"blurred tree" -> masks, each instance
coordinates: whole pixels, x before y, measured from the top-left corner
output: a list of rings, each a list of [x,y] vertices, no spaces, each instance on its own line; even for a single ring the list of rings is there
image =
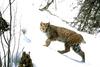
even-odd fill
[[[77,27],[78,30],[81,31],[87,32],[91,34],[95,34],[93,33],[98,32],[98,30],[100,27],[100,0],[84,0],[84,2],[80,4],[82,5],[78,14],[74,21],[72,22],[72,26]],[[79,2],[83,2],[80,0],[79,0]]]

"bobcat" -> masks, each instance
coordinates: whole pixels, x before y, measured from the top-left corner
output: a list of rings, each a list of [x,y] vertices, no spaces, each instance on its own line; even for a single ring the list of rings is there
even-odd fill
[[[71,30],[65,28],[52,25],[50,23],[46,23],[42,22],[40,24],[40,30],[45,33],[46,33],[47,37],[48,37],[46,41],[46,44],[44,46],[48,47],[50,45],[51,41],[57,41],[55,40],[60,41],[65,43],[64,47],[65,45],[65,50],[59,51],[58,52],[62,54],[70,51],[70,47],[72,47],[72,48],[76,53],[82,57],[82,62],[85,62],[85,54],[81,49],[80,45],[83,41],[84,44],[85,42],[81,34],[79,34]]]

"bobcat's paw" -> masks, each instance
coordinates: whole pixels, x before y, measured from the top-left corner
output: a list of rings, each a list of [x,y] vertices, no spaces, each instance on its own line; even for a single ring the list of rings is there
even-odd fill
[[[64,51],[58,51],[59,53],[64,54],[66,52]]]
[[[48,45],[44,45],[42,46],[48,47]]]

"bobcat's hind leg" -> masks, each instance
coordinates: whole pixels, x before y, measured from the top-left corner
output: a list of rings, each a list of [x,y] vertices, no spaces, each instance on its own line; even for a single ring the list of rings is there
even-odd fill
[[[72,47],[75,52],[82,57],[82,62],[85,62],[85,53],[82,51],[80,46],[79,45],[78,43],[77,45],[75,45]]]
[[[70,51],[70,45],[67,43],[65,43],[65,50],[59,51],[58,52],[62,54],[63,54]]]

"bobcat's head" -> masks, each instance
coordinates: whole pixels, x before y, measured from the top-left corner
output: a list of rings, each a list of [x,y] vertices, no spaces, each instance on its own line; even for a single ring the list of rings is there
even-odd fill
[[[47,32],[48,26],[49,28],[50,23],[46,23],[42,22],[40,24],[40,30],[43,32]]]

